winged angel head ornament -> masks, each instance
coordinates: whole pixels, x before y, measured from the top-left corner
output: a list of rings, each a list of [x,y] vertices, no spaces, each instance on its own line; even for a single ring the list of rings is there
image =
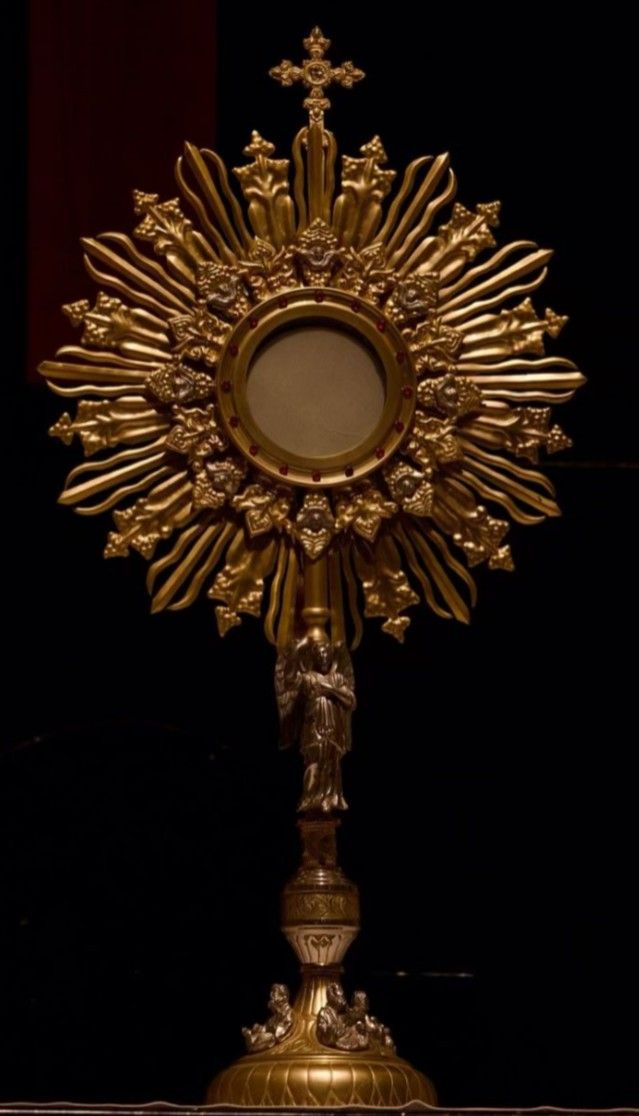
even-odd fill
[[[77,436],[90,460],[72,469],[60,501],[86,516],[114,510],[104,556],[119,557],[137,551],[150,562],[147,580],[153,610],[185,608],[203,593],[212,601],[222,636],[246,615],[264,618],[265,634],[277,650],[276,685],[284,742],[300,745],[305,767],[301,812],[302,866],[283,894],[284,930],[302,962],[302,988],[292,1008],[284,985],[274,985],[269,1022],[244,1030],[249,1053],[212,1083],[209,1099],[244,1104],[401,1104],[435,1097],[429,1081],[396,1056],[388,1030],[367,1014],[363,992],[349,1003],[339,984],[340,962],[359,925],[357,891],[336,866],[336,815],[345,808],[340,764],[350,744],[350,717],[355,701],[349,652],[362,639],[363,617],[378,618],[388,635],[403,640],[411,607],[422,601],[439,616],[467,621],[476,593],[471,567],[512,570],[508,523],[532,524],[559,513],[551,483],[537,467],[540,454],[565,449],[571,442],[551,418],[550,404],[566,402],[584,379],[573,363],[544,349],[559,333],[566,318],[532,303],[552,253],[528,241],[497,245],[499,202],[468,207],[455,201],[456,181],[447,155],[419,157],[398,177],[377,135],[338,162],[336,140],[324,123],[331,84],[349,88],[365,76],[350,61],[334,68],[326,56],[330,44],[316,27],[304,42],[306,56],[299,66],[285,60],[270,72],[283,86],[302,85],[309,119],[293,140],[292,159],[275,157],[274,146],[255,131],[232,178],[217,153],[187,144],[176,168],[179,199],[134,190],[134,237],[112,232],[83,241],[87,268],[99,288],[93,306],[85,299],[63,308],[82,335],[39,368],[56,394],[79,399],[74,417],[65,412],[50,431],[68,444]]]

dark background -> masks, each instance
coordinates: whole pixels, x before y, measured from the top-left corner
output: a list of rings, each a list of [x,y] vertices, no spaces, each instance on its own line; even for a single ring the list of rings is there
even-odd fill
[[[631,338],[631,276],[636,266],[635,177],[630,172],[632,35],[619,6],[558,26],[556,6],[498,10],[334,4],[218,5],[203,2],[39,0],[12,36],[11,118],[17,142],[10,176],[18,199],[6,232],[18,249],[4,328],[19,350],[6,369],[3,476],[5,658],[0,817],[1,908],[7,939],[0,953],[0,1100],[199,1101],[212,1074],[240,1052],[239,1025],[261,1018],[271,980],[296,981],[294,961],[277,928],[278,890],[297,862],[294,811],[300,772],[295,756],[278,752],[270,649],[251,620],[219,642],[210,606],[149,617],[142,560],[104,562],[100,554],[109,523],[78,518],[54,504],[66,471],[79,457],[45,435],[64,405],[33,378],[33,366],[73,336],[57,307],[94,289],[81,270],[78,235],[131,226],[130,187],[173,193],[170,171],[182,138],[212,144],[234,165],[255,126],[284,153],[303,120],[300,89],[282,91],[264,75],[281,57],[301,58],[301,39],[315,22],[334,40],[333,61],[351,58],[369,75],[352,93],[335,92],[329,123],[346,153],[380,132],[395,169],[425,151],[451,150],[462,203],[503,199],[501,239],[526,237],[557,248],[549,280],[537,303],[571,315],[558,347],[581,365],[590,382],[560,416],[576,447],[548,464],[565,517],[532,530],[513,527],[514,575],[479,573],[480,600],[470,629],[418,613],[401,648],[370,625],[355,661],[359,697],[354,750],[344,769],[351,807],[340,838],[345,869],[361,886],[365,924],[348,960],[347,986],[368,988],[375,1012],[393,1027],[400,1051],[434,1078],[443,1104],[610,1106],[637,1103],[637,873],[635,555],[637,365]]]

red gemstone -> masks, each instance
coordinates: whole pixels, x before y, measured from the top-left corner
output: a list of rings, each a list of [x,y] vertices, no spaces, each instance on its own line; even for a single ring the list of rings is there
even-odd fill
[[[318,304],[319,303],[323,302],[325,297],[324,294],[318,292],[315,296],[315,300]]]
[[[229,352],[231,356],[237,356],[239,350],[238,349],[238,345],[234,343],[233,343],[229,345]]]
[[[228,380],[224,380],[226,381],[223,381],[221,386],[223,391],[227,393],[231,391],[232,385],[230,381]]]
[[[379,459],[383,458],[385,454],[385,449],[382,447],[378,447],[375,452],[376,457]]]
[[[322,472],[316,471],[312,473],[312,478],[314,482],[318,482],[321,481],[321,473]]]
[[[377,321],[377,327],[378,331],[383,332],[385,332],[386,328],[386,323],[385,321],[381,319]]]
[[[413,390],[411,387],[407,386],[402,389],[402,393],[404,398],[408,399],[412,398],[413,394]]]
[[[288,305],[288,299],[283,297],[278,300],[278,306],[283,309],[287,307]]]
[[[354,471],[353,467],[349,465],[345,469],[345,474],[348,478],[352,476]]]
[[[351,309],[356,313],[360,311],[361,309],[361,304],[357,301],[353,301],[351,304]]]
[[[400,420],[398,420],[395,424],[395,428],[397,432],[401,432],[400,433],[404,431],[405,427],[404,423]]]
[[[259,451],[259,447],[254,444],[249,447],[249,451],[251,455],[256,456]]]
[[[396,354],[396,359],[399,364],[400,364],[404,363],[406,358],[406,354],[402,351],[398,351]]]
[[[253,317],[249,319],[249,324],[252,329],[256,328],[258,324],[258,319],[254,317]]]
[[[289,469],[288,465],[284,464],[285,465],[280,466],[279,471],[281,475],[286,476],[288,475]]]
[[[234,415],[230,417],[229,422],[230,426],[234,428],[238,427],[240,422],[239,418]]]

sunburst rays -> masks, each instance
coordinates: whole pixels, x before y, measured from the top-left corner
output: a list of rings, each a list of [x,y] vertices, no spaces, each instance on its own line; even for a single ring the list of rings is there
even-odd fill
[[[291,165],[255,132],[244,152],[248,162],[234,169],[244,207],[218,154],[187,144],[175,171],[182,199],[134,191],[135,239],[114,232],[83,241],[87,270],[100,288],[93,306],[85,299],[63,308],[72,324],[82,330],[79,343],[65,346],[39,369],[57,395],[79,399],[74,417],[65,412],[50,432],[69,444],[77,435],[89,460],[72,469],[60,501],[87,516],[115,509],[104,555],[121,556],[135,550],[151,561],[147,581],[153,610],[186,608],[202,593],[213,601],[221,634],[239,623],[241,615],[265,616],[266,637],[282,646],[294,635],[305,563],[327,557],[332,634],[359,642],[363,616],[381,618],[384,630],[401,639],[409,621],[405,611],[421,599],[439,616],[468,621],[476,589],[468,568],[485,561],[491,569],[512,569],[513,560],[505,538],[510,520],[527,525],[559,514],[552,485],[536,467],[540,453],[564,449],[571,442],[552,421],[550,405],[566,402],[584,379],[571,361],[545,353],[546,340],[556,338],[565,320],[548,308],[539,316],[530,297],[542,285],[551,253],[526,240],[497,247],[498,203],[479,204],[473,211],[454,201],[456,182],[447,155],[415,159],[398,182],[378,136],[362,146],[359,157],[344,156],[338,177],[336,142],[317,121],[297,134]],[[414,415],[391,457],[380,451],[379,468],[364,480],[331,488],[308,489],[272,479],[239,452],[218,412],[218,361],[236,326],[272,297],[303,288],[348,292],[401,332],[417,381]]]

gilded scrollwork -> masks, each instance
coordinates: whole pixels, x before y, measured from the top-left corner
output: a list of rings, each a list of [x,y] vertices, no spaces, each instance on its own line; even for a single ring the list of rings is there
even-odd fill
[[[420,375],[428,373],[446,373],[455,371],[457,358],[460,354],[463,343],[463,335],[457,330],[445,324],[441,318],[432,313],[412,330],[406,331],[412,353],[416,372]]]
[[[503,429],[505,447],[517,456],[522,456],[536,464],[539,460],[539,452],[543,447],[550,455],[572,447],[572,441],[563,431],[559,425],[551,423],[552,411],[548,408],[543,408],[517,408],[512,412],[514,421]]]
[[[401,566],[401,556],[396,544],[389,536],[381,536],[373,550],[365,550],[360,547],[355,548],[355,564],[363,588],[365,600],[365,614],[368,618],[383,618],[382,630],[403,642],[404,633],[410,622],[409,617],[404,615],[405,610],[419,600]]]
[[[194,508],[208,508],[219,509],[237,493],[238,489],[246,474],[247,470],[246,464],[242,460],[228,457],[222,460],[209,459],[197,462],[194,469],[193,504]]]
[[[465,376],[449,374],[435,379],[423,379],[418,386],[418,397],[420,402],[426,410],[435,410],[448,416],[452,419],[460,419],[481,409],[482,398],[479,388]]]
[[[243,533],[240,529],[227,551],[225,564],[217,574],[207,594],[211,600],[223,602],[214,609],[220,634],[225,635],[231,627],[237,626],[241,622],[239,613],[243,613],[256,617],[260,615],[265,583],[265,579],[271,571],[276,557],[276,545],[271,539],[256,549],[247,549],[244,543]]]
[[[417,414],[413,428],[406,445],[406,452],[430,475],[441,466],[452,464],[462,459],[463,453],[457,434],[457,428],[452,421],[439,419],[421,412]]]
[[[343,890],[339,891],[300,891],[286,897],[286,919],[292,923],[313,921],[322,922],[357,922],[359,917],[359,908],[357,896]]]
[[[547,333],[552,339],[557,338],[568,319],[547,308],[543,318],[539,318],[530,298],[526,298],[515,308],[502,310],[497,314],[487,314],[464,330],[464,338],[465,350],[476,359],[496,360],[503,356],[521,353],[529,353],[543,356],[545,350],[544,337]]]
[[[312,223],[297,239],[295,245],[295,254],[300,263],[304,284],[311,286],[327,286],[331,279],[344,254],[344,249],[341,245],[338,236],[328,224],[320,218],[316,218]]]
[[[86,299],[63,306],[63,311],[74,327],[83,326],[82,345],[117,350],[123,354],[135,357],[144,345],[144,351],[165,360],[169,342],[165,322],[142,308],[131,308],[118,297],[99,291],[93,309]]]
[[[191,515],[192,505],[189,487],[184,473],[161,484],[153,495],[142,497],[129,507],[115,512],[114,519],[117,530],[109,533],[104,553],[105,558],[127,556],[132,548],[148,559],[154,554],[157,544],[162,540],[166,540],[180,524],[187,522]]]
[[[233,168],[248,204],[248,216],[256,235],[271,242],[277,249],[293,238],[295,226],[295,212],[293,202],[289,195],[289,159],[271,159],[275,149],[273,144],[263,139],[257,131],[253,131],[250,144],[244,149],[244,154],[253,157],[253,162],[244,167]]]
[[[439,274],[414,275],[409,279],[400,280],[396,285],[386,305],[386,312],[399,326],[403,326],[410,322],[420,321],[433,313],[437,306],[439,283]]]
[[[389,267],[383,245],[376,243],[359,249],[348,247],[341,258],[341,266],[335,278],[335,284],[338,288],[347,290],[355,297],[365,297],[377,303],[392,288],[394,280],[393,270]]]
[[[250,303],[242,278],[236,268],[217,263],[207,262],[197,268],[197,283],[200,301],[213,316],[221,314],[231,320],[236,320],[249,311]]]
[[[183,213],[179,199],[175,198],[161,202],[158,195],[137,190],[133,190],[134,212],[143,218],[134,230],[134,234],[137,238],[150,244],[154,253],[165,258],[171,270],[192,282],[198,265],[206,258],[206,246],[201,234],[195,229],[191,220]]]
[[[169,324],[175,344],[173,348],[175,352],[194,361],[202,361],[207,368],[215,367],[220,351],[230,327],[228,322],[213,315],[203,305],[197,305],[192,313],[172,318]]]
[[[254,245],[249,255],[246,266],[247,281],[255,298],[259,300],[295,288],[298,282],[295,264],[295,257],[292,248],[286,247],[277,250],[271,244],[256,237]]]
[[[67,445],[71,444],[74,436],[79,436],[86,456],[121,445],[133,445],[145,442],[152,436],[156,437],[170,430],[170,417],[157,412],[144,397],[132,397],[125,396],[115,400],[81,400],[74,419],[66,411],[48,432]]]
[[[336,525],[329,498],[323,494],[309,493],[304,496],[301,508],[297,515],[295,522],[295,531],[302,547],[309,558],[316,559],[328,548],[334,536],[336,529]]]
[[[419,516],[428,516],[432,511],[434,495],[434,486],[427,474],[405,460],[398,460],[390,467],[385,470],[385,480],[393,499],[406,513]]]
[[[246,525],[250,538],[262,535],[274,530],[291,532],[292,527],[289,517],[293,497],[291,491],[281,486],[274,486],[257,482],[249,485],[239,494],[235,496],[232,502],[235,509],[244,513]]]
[[[508,522],[491,516],[484,505],[471,505],[468,509],[458,508],[458,515],[454,517],[453,540],[465,553],[469,566],[475,566],[482,562],[487,561],[490,569],[512,570],[514,566],[510,546],[502,542],[509,529]],[[441,511],[437,518],[441,520]]]
[[[339,532],[350,529],[369,542],[374,542],[384,519],[392,518],[397,510],[397,505],[391,500],[387,499],[372,482],[364,482],[360,486],[341,490],[336,498],[335,509],[335,530]]]
[[[147,389],[161,404],[184,404],[209,398],[214,395],[214,383],[210,375],[188,366],[177,357],[163,367],[151,372],[146,383]]]
[[[229,447],[228,441],[218,421],[214,404],[210,404],[205,407],[182,407],[175,404],[172,409],[173,424],[166,440],[167,448],[195,459],[200,459],[209,455],[225,453]]]
[[[432,259],[435,266],[448,278],[453,269],[456,273],[464,264],[471,262],[481,250],[494,247],[496,242],[491,229],[499,224],[500,202],[478,204],[475,213],[459,203],[454,204],[450,221],[440,226]]]
[[[344,243],[359,246],[367,245],[378,229],[382,215],[382,203],[390,190],[397,172],[381,169],[388,159],[379,135],[360,148],[362,159],[343,155],[342,164],[341,193],[335,201],[333,221],[335,227],[341,234]]]

